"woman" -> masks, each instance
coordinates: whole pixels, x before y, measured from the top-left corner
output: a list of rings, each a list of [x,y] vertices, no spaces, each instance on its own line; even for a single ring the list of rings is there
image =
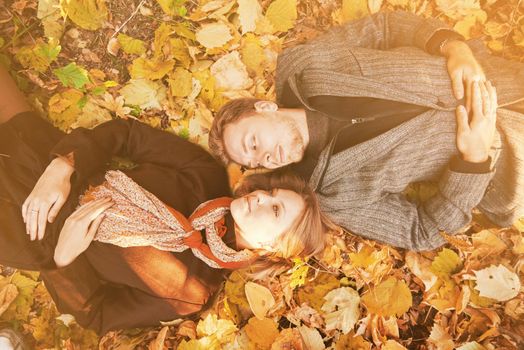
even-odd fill
[[[200,311],[220,285],[228,268],[252,265],[270,272],[272,267],[282,265],[285,258],[310,255],[322,250],[324,222],[315,198],[302,182],[277,174],[266,177],[258,176],[246,182],[241,190],[250,193],[232,201],[223,198],[216,201],[209,200],[230,196],[227,173],[208,153],[198,146],[166,132],[156,130],[136,121],[116,120],[105,123],[92,130],[77,129],[67,136],[33,114],[4,71],[0,80],[7,81],[2,96],[8,96],[0,107],[0,220],[0,263],[14,267],[41,271],[41,276],[61,312],[73,314],[78,323],[101,334],[114,329],[150,326]],[[143,237],[149,230],[129,224],[132,220],[153,227],[155,232],[172,233],[177,240],[170,245],[158,235],[150,239],[148,247],[128,236],[137,233]],[[107,172],[111,156],[128,156],[137,166],[122,172]],[[199,218],[209,219],[218,207],[223,212],[209,225],[199,226]],[[151,210],[165,214],[169,224],[150,217]],[[258,255],[251,256],[235,249],[250,249]],[[121,241],[111,241],[114,226]],[[145,215],[156,222],[140,221],[141,215]],[[260,253],[271,263],[257,261]],[[206,228],[205,239],[198,235],[202,227]],[[157,225],[170,226],[163,232]]]

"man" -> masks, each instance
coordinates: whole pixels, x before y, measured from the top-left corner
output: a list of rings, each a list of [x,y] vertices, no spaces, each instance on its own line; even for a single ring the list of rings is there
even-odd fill
[[[524,86],[516,84],[516,78],[524,77],[523,65],[490,56],[478,41],[470,44],[481,64],[477,63],[471,49],[441,22],[431,19],[426,20],[405,12],[381,13],[333,29],[321,37],[304,44],[285,50],[279,57],[276,75],[277,103],[252,99],[234,100],[225,105],[216,117],[210,135],[210,150],[226,163],[232,161],[247,167],[279,168],[288,165],[307,179],[319,196],[322,208],[336,223],[357,234],[397,246],[417,250],[433,249],[445,243],[439,232],[454,233],[471,221],[471,208],[477,206],[492,220],[501,225],[507,225],[524,213],[524,169],[522,164],[524,125],[521,102],[524,98]],[[433,181],[438,183],[438,192],[423,203],[412,203],[402,194],[410,182]],[[496,134],[495,129],[497,95],[490,83],[486,83],[481,65],[498,89],[500,104]],[[423,53],[421,49],[446,56],[448,60]]]

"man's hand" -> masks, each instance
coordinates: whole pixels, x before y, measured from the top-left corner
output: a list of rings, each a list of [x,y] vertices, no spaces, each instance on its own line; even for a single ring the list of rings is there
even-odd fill
[[[471,112],[472,97],[472,89],[474,81],[485,82],[486,78],[482,68],[475,58],[471,50],[467,44],[459,40],[451,40],[443,45],[441,49],[441,54],[447,58],[447,63],[448,73],[451,79],[454,96],[459,100],[466,97],[466,108],[468,112]]]
[[[67,162],[60,158],[55,158],[48,166],[37,182],[34,188],[23,204],[22,209],[22,214],[26,227],[26,233],[30,235],[30,240],[43,239],[47,221],[52,223],[65,202],[70,192],[71,187],[70,178],[75,169]]]
[[[496,121],[497,99],[496,91],[489,81],[487,83],[479,82],[473,83],[472,94],[472,116],[470,121],[468,118],[468,114],[464,106],[459,106],[456,111],[457,125],[457,147],[465,161],[476,163],[481,163],[486,161],[489,156],[489,151],[493,143],[496,129]]]
[[[66,220],[62,229],[55,249],[54,258],[57,267],[67,266],[89,247],[104,217],[103,212],[113,205],[113,201],[109,198],[95,200],[83,205],[70,215]]]

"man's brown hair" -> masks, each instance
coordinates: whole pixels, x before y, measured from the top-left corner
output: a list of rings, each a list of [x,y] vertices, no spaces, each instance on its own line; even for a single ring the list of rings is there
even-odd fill
[[[208,145],[211,153],[222,162],[227,165],[231,162],[230,156],[227,153],[224,143],[224,129],[229,123],[233,123],[244,117],[248,116],[255,111],[254,104],[262,99],[254,98],[239,98],[230,101],[220,108],[220,109],[214,118],[212,126],[209,135]]]

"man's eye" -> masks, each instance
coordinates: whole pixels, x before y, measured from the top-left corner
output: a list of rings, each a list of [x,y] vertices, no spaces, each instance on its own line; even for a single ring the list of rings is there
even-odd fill
[[[277,205],[273,205],[273,210],[276,218],[277,217],[279,216],[279,207]]]

